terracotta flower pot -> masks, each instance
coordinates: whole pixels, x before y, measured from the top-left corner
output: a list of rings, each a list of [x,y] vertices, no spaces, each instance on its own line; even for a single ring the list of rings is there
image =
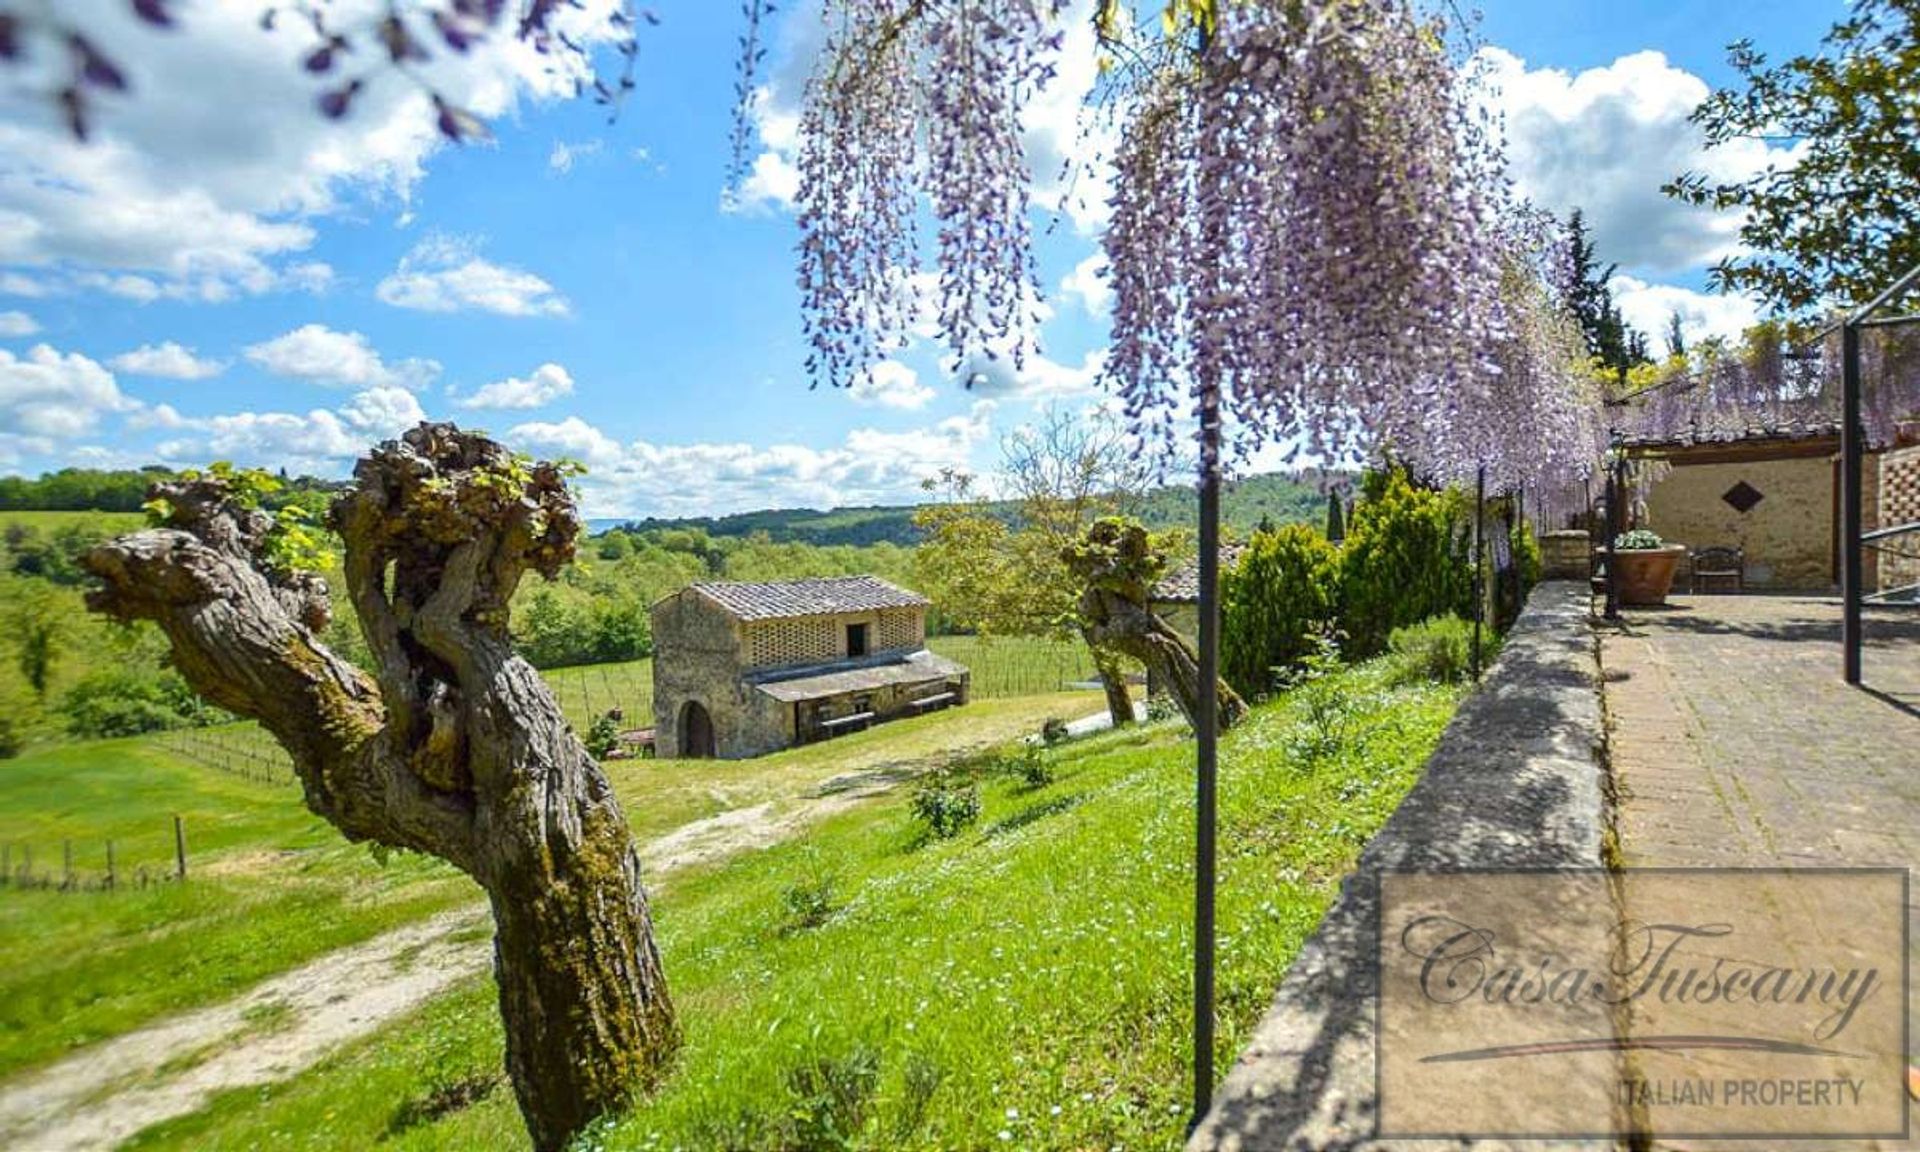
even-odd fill
[[[1625,605],[1648,606],[1663,605],[1670,590],[1679,560],[1688,552],[1684,545],[1668,544],[1656,549],[1620,549],[1613,552],[1610,567],[1618,576],[1620,602]]]

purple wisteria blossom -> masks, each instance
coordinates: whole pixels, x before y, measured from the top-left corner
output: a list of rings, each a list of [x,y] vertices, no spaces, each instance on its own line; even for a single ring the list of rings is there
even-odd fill
[[[1123,57],[1102,97],[1119,122],[1111,222],[1103,239],[1115,294],[1107,382],[1142,438],[1176,450],[1196,415],[1221,435],[1202,435],[1202,466],[1218,467],[1212,443],[1241,455],[1280,442],[1325,461],[1392,453],[1439,477],[1464,478],[1484,464],[1502,485],[1564,483],[1586,474],[1598,449],[1582,354],[1544,277],[1542,249],[1519,240],[1498,135],[1449,49],[1448,27],[1407,0],[1300,0],[1171,7],[1165,34],[1152,4],[1152,32],[1116,30],[1117,6],[1099,5],[1102,48]],[[932,221],[941,336],[957,360],[1019,348],[1032,276],[1029,167],[1020,142],[1021,109],[1046,83],[1059,48],[1064,0],[823,0],[828,40],[805,91],[800,162],[800,282],[815,379],[846,386],[908,335],[915,308],[902,289],[923,257],[915,222]],[[1116,39],[1129,34],[1148,47],[1134,52]]]

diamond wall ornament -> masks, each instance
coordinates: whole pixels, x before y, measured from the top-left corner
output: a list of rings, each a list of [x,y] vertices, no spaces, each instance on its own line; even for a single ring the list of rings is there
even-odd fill
[[[1763,494],[1743,480],[1737,483],[1722,495],[1722,500],[1740,513],[1745,514],[1749,512],[1764,499]]]

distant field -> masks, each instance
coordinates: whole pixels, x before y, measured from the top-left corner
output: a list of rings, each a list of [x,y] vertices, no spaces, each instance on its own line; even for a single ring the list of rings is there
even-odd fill
[[[71,526],[93,527],[110,534],[138,530],[146,525],[145,516],[139,513],[84,511],[0,511],[0,531],[16,523],[49,534]]]

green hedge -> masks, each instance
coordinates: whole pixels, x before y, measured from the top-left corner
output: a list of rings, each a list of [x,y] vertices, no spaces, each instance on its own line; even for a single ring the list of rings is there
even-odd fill
[[[1315,650],[1319,633],[1337,628],[1343,656],[1361,660],[1387,651],[1392,634],[1438,617],[1473,618],[1472,502],[1463,492],[1419,488],[1400,470],[1368,474],[1347,522],[1345,545],[1334,547],[1319,531],[1299,524],[1256,533],[1236,567],[1222,575],[1222,666],[1225,677],[1244,695],[1264,695]],[[1540,573],[1540,553],[1529,529],[1513,522],[1508,540],[1516,571],[1502,579],[1488,562],[1490,623],[1501,630],[1510,625]],[[1502,505],[1488,502],[1489,532],[1511,519]]]
[[[1315,650],[1315,636],[1335,618],[1340,559],[1338,551],[1314,528],[1294,523],[1270,532],[1257,533],[1237,564],[1222,580],[1222,672],[1241,695],[1256,698],[1273,691],[1281,675]]]
[[[1340,622],[1346,636],[1345,653],[1352,658],[1367,658],[1384,652],[1392,630],[1448,613],[1472,616],[1471,505],[1457,490],[1439,492],[1414,487],[1400,470],[1368,476],[1364,498],[1354,508],[1340,562]]]

